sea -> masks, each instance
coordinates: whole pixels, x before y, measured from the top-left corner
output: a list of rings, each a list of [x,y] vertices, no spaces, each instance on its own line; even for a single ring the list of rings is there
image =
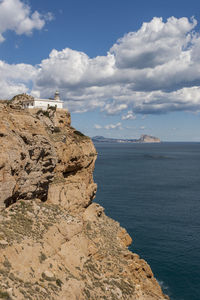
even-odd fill
[[[125,227],[133,240],[130,250],[138,254],[149,263],[154,274],[165,293],[169,295],[171,300],[200,300],[200,143],[171,143],[147,144],[115,143],[95,143],[98,154],[93,180],[99,185],[95,201],[104,207],[107,215],[120,222],[121,226]]]

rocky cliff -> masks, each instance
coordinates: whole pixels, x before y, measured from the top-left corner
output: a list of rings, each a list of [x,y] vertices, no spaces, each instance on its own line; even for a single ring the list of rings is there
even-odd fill
[[[119,224],[105,215],[102,207],[92,201],[96,192],[96,185],[93,181],[93,170],[97,154],[93,144],[90,139],[70,126],[70,114],[65,110],[56,110],[51,107],[48,111],[36,110],[23,110],[18,104],[7,102],[0,102],[0,109],[0,249],[0,299],[60,299],[80,300],[89,299],[122,299],[155,300],[168,299],[162,292],[148,264],[136,254],[130,252],[127,247],[132,241],[125,229],[121,228]]]
[[[159,143],[161,142],[159,138],[149,135],[144,134],[146,135],[141,135],[140,140],[139,138],[138,142],[143,143]]]

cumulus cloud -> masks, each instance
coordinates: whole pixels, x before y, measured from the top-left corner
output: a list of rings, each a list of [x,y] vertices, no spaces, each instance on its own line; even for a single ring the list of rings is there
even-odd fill
[[[84,53],[67,48],[60,51],[55,50],[57,49],[52,50],[48,58],[42,61],[40,65],[40,71],[36,83],[37,86],[48,87],[51,85],[57,86],[58,84],[60,88],[68,89],[70,88],[71,90],[76,89],[87,88],[91,87],[91,91],[98,87],[108,85],[111,80],[113,80],[113,76],[115,71],[115,61],[114,56],[109,53],[107,56],[99,56],[95,58],[91,59]]]
[[[1,92],[0,97],[5,99],[10,98],[17,94],[30,91],[29,90],[29,83],[33,84],[32,83],[37,74],[37,69],[31,65],[25,64],[15,64],[11,65],[6,63],[2,61],[0,61],[0,90]]]
[[[191,22],[186,18],[182,18],[178,19],[174,17],[169,18],[165,24],[161,18],[154,17],[151,22],[147,23],[143,23],[141,29],[136,32],[131,32],[127,34],[122,38],[118,40],[116,44],[111,48],[111,53],[114,53],[116,60],[116,64],[119,69],[129,68],[140,69],[149,68],[153,68],[159,65],[162,65],[172,60],[176,57],[179,57],[181,51],[184,46],[186,47],[187,43],[191,40],[191,34],[187,34],[196,26],[197,23],[195,19],[192,19]]]
[[[25,64],[8,64],[2,61],[0,61],[0,77],[3,78],[5,79],[3,80],[9,79],[7,80],[23,81],[25,82],[29,80],[33,80],[36,77],[37,73],[37,69],[31,65]]]
[[[115,124],[108,124],[104,126],[98,125],[100,124],[95,124],[94,127],[96,129],[103,129],[103,128],[107,130],[116,129],[120,129],[121,130],[122,129],[122,125],[121,122],[119,122]]]
[[[171,17],[165,21],[161,18],[154,17],[149,23],[143,23],[138,31],[128,33],[114,44],[105,56],[98,56],[92,59],[85,53],[67,48],[60,51],[53,49],[48,58],[44,59],[37,67],[24,65],[24,76],[22,70],[22,66],[11,66],[12,73],[9,71],[10,65],[5,66],[9,76],[2,72],[3,80],[10,81],[27,86],[27,78],[33,82],[32,94],[48,97],[54,93],[55,89],[59,89],[61,96],[66,102],[69,109],[74,112],[84,112],[97,109],[111,115],[122,114],[122,120],[134,119],[137,113],[145,114],[162,113],[173,111],[200,111],[200,34],[194,30],[198,22],[194,19]],[[19,80],[12,75],[19,69]],[[29,11],[28,18],[32,17]]]
[[[122,129],[122,125],[120,121],[119,123],[115,124],[109,124],[104,126],[104,127],[106,130],[115,129]]]
[[[117,41],[110,50],[106,56],[101,56],[91,59],[84,53],[66,48],[61,51],[54,50],[50,53],[49,57],[41,62],[38,74],[36,78],[34,88],[42,93],[43,96],[47,96],[56,88],[60,89],[63,98],[68,99],[68,104],[70,109],[78,111],[84,111],[99,108],[109,114],[119,114],[127,109],[136,113],[160,113],[170,111],[187,109],[191,111],[200,107],[198,96],[195,92],[198,88],[200,84],[200,60],[198,54],[200,50],[200,39],[199,34],[194,32],[197,22],[193,17],[192,19],[171,17],[165,22],[160,18],[154,18],[148,23],[143,23],[141,27],[138,31],[129,33]],[[129,114],[123,115],[122,119],[133,119],[134,115]],[[198,98],[190,98],[191,93],[195,94]]]
[[[44,26],[46,21],[51,21],[53,17],[52,13],[47,13],[47,14],[43,16],[37,11],[31,13],[31,9],[29,5],[26,4],[20,0],[0,0],[0,42],[3,42],[5,38],[4,39],[3,32],[4,34],[7,30],[11,30],[14,31],[19,35],[24,34],[28,35],[31,34],[34,29],[41,30]]]
[[[26,92],[28,92],[28,89],[26,85],[22,83],[20,83],[16,84],[15,82],[3,81],[5,80],[1,81],[0,81],[1,99],[6,99],[11,98],[15,95],[20,94]]]
[[[117,104],[114,102],[106,104],[103,110],[107,112],[108,114],[113,115],[119,113],[123,110],[127,109],[127,104],[123,103],[119,104]]]
[[[122,120],[132,120],[136,119],[136,115],[130,110],[131,111],[128,111],[126,115],[122,115]]]
[[[101,129],[103,127],[101,125],[97,124],[95,124],[94,127],[96,129]]]

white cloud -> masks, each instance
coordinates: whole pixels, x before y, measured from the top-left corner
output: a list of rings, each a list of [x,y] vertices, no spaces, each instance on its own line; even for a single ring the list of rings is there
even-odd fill
[[[25,64],[8,64],[0,60],[0,78],[4,78],[4,80],[9,80],[22,81],[34,80],[37,74],[37,69],[31,65]]]
[[[100,124],[95,124],[94,127],[96,129],[104,129],[108,130],[115,129],[120,129],[121,130],[122,129],[122,125],[120,121],[119,123],[115,124],[108,124],[104,126],[98,125]]]
[[[106,130],[115,129],[122,129],[122,128],[121,124],[122,125],[120,122],[116,124],[109,124],[104,126],[104,127]]]
[[[53,49],[48,58],[43,60],[37,67],[23,64],[19,65],[9,65],[2,62],[0,66],[0,73],[3,82],[10,82],[20,90],[24,84],[26,88],[30,80],[34,81],[32,93],[46,97],[52,96],[55,89],[59,89],[62,97],[66,102],[69,109],[74,112],[84,112],[97,109],[111,115],[122,113],[122,120],[134,119],[137,113],[145,114],[160,113],[185,110],[193,112],[200,111],[200,36],[194,29],[197,23],[195,19],[179,18],[171,17],[165,22],[160,18],[154,18],[148,23],[143,23],[139,30],[127,34],[115,43],[106,56],[98,56],[92,59],[85,53],[67,48],[60,51]],[[29,9],[28,18],[32,18]],[[20,0],[15,0],[18,5]],[[128,113],[123,113],[125,109]]]
[[[94,127],[96,129],[101,129],[103,127],[101,125],[97,124],[95,124]]]
[[[136,116],[131,110],[127,112],[127,114],[122,116],[122,120],[130,120],[128,119],[132,120],[136,119]]]
[[[36,81],[36,85],[40,88],[40,87],[49,88],[49,86],[55,86],[57,85],[66,89],[81,84],[83,80],[83,77],[87,69],[89,62],[89,57],[85,53],[76,51],[67,48],[61,51],[52,50],[48,58],[42,61],[40,65],[40,70]]]
[[[15,95],[20,94],[26,92],[28,92],[28,89],[25,84],[21,83],[16,84],[15,82],[10,81],[2,81],[1,79],[0,84],[1,95],[0,99],[6,99],[11,98]]]
[[[34,80],[37,74],[37,69],[31,65],[25,64],[16,64],[11,65],[6,63],[2,61],[0,61],[0,88],[1,94],[0,92],[0,97],[6,99],[10,98],[17,94],[25,92],[28,92],[29,90],[28,86],[30,81]]]
[[[112,115],[119,113],[123,110],[127,109],[127,104],[123,103],[119,104],[117,104],[114,102],[112,103],[110,103],[106,104],[104,108],[102,109],[105,111],[109,114]]]
[[[143,23],[142,27],[136,32],[131,32],[127,34],[122,38],[118,40],[116,44],[111,48],[111,53],[114,53],[116,60],[116,64],[119,69],[123,68],[134,69],[154,68],[156,66],[164,64],[179,56],[182,48],[187,45],[185,44],[190,41],[192,37],[188,32],[189,32],[195,27],[197,23],[193,18],[191,23],[187,18],[182,18],[178,19],[174,17],[169,18],[165,24],[161,18],[154,17],[151,22],[147,23]]]
[[[70,109],[78,111],[87,111],[98,107],[108,114],[118,114],[127,109],[132,110],[136,113],[160,113],[173,110],[183,110],[184,107],[192,111],[200,106],[200,100],[189,98],[192,89],[198,88],[200,84],[200,60],[198,54],[200,50],[200,38],[198,34],[193,32],[197,22],[192,18],[190,22],[187,18],[179,18],[171,17],[165,22],[160,18],[154,18],[150,23],[144,23],[138,31],[127,34],[115,44],[107,55],[90,59],[85,53],[72,50],[67,48],[61,51],[53,50],[50,54],[49,58],[42,61],[38,75],[35,82],[35,89],[41,91],[43,96],[49,96],[56,88],[60,89],[63,98],[68,99],[68,104]],[[129,114],[123,116],[123,120],[135,117]],[[180,93],[183,97],[181,100]]]
[[[47,13],[47,14],[43,16],[37,11],[31,13],[31,9],[29,5],[26,4],[20,0],[0,0],[0,42],[3,42],[5,38],[4,38],[3,34],[8,30],[10,30],[14,31],[19,35],[24,34],[28,35],[31,34],[34,29],[41,30],[44,26],[46,21],[48,21],[52,20],[53,16],[51,13]]]
[[[40,71],[37,78],[36,82],[36,86],[40,88],[41,87],[57,86],[73,92],[74,88],[77,94],[77,90],[90,88],[89,92],[94,93],[99,92],[101,87],[109,84],[110,81],[113,80],[113,75],[115,71],[115,61],[114,56],[109,53],[107,56],[99,56],[95,58],[91,59],[84,53],[67,48],[60,51],[53,49],[50,54],[48,58],[43,60],[40,65]]]

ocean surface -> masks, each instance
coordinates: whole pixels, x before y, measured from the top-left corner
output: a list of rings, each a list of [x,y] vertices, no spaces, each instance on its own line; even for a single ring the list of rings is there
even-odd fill
[[[200,300],[200,143],[172,143],[150,144],[121,144],[95,143],[98,153],[94,176],[95,181],[98,185],[98,191],[95,201],[104,206],[106,214],[118,221],[126,228],[133,240],[130,250],[137,253],[149,263],[155,276],[161,285],[165,293],[169,295],[172,300]]]

